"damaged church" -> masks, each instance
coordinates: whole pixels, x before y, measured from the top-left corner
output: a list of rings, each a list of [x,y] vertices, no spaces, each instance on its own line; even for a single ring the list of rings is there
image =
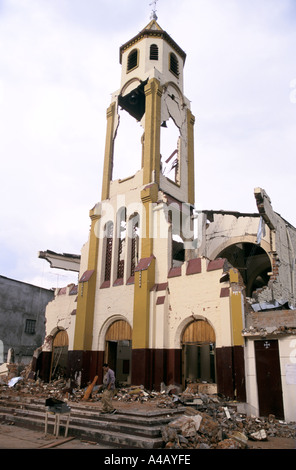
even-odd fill
[[[249,213],[196,210],[194,175],[194,131],[195,119],[183,89],[183,74],[186,54],[153,18],[143,30],[120,47],[121,79],[120,88],[113,93],[106,115],[107,123],[101,199],[90,211],[90,224],[89,236],[79,255],[62,255],[48,251],[38,254],[53,266],[78,272],[78,284],[55,290],[55,299],[48,304],[46,312],[46,332],[44,344],[35,352],[34,365],[36,376],[48,381],[61,371],[82,387],[98,375],[101,384],[103,363],[108,362],[115,371],[118,382],[159,390],[162,383],[186,385],[189,381],[209,384],[214,392],[244,403],[251,414],[266,416],[271,413],[281,419],[296,421],[296,340],[295,279],[296,229],[273,210],[269,196],[259,187],[253,191],[259,212]],[[122,116],[126,114],[142,129],[139,141],[138,171],[123,180],[114,178],[115,149],[125,161],[129,159],[128,149],[115,147]],[[127,137],[132,141],[136,136],[132,133]]]

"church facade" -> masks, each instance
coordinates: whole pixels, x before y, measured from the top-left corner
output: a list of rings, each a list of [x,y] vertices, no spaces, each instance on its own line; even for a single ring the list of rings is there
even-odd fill
[[[98,375],[101,381],[103,363],[108,362],[115,371],[118,382],[160,389],[162,383],[186,385],[190,381],[209,384],[215,392],[250,404],[259,414],[262,395],[257,386],[256,369],[257,359],[264,351],[259,350],[264,341],[271,341],[269,351],[275,347],[280,363],[280,379],[289,364],[288,352],[296,326],[294,307],[296,230],[273,211],[268,195],[259,187],[254,192],[259,213],[245,214],[216,211],[197,212],[195,207],[194,162],[194,131],[195,119],[183,88],[183,76],[186,54],[153,18],[144,30],[120,47],[121,79],[120,88],[113,93],[107,112],[107,124],[101,200],[90,212],[91,225],[88,239],[81,251],[78,284],[56,292],[56,297],[47,307],[46,339],[40,351],[39,372],[44,378],[51,378],[53,359],[61,353],[69,376],[84,385]],[[116,141],[124,114],[128,115],[141,129],[138,158],[139,170],[124,179],[114,179],[115,148],[123,165],[129,160],[129,143],[123,148],[116,149]],[[283,405],[277,415],[292,417],[292,405],[287,404],[295,389],[295,383],[289,384],[283,379],[281,393]],[[270,312],[271,319],[258,330],[263,312]],[[135,136],[127,135],[131,145]]]

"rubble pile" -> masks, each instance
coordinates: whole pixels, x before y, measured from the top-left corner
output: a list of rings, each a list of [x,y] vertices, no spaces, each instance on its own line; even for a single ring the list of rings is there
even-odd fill
[[[68,380],[61,378],[48,382],[44,382],[39,379],[35,379],[27,378],[26,374],[21,374],[21,377],[0,377],[0,393],[5,392],[11,396],[34,396],[40,398],[46,398],[50,397],[62,400],[66,398],[69,401],[76,402],[80,402],[84,396],[87,387],[80,387]],[[118,387],[113,400],[126,403],[141,403],[152,402],[161,408],[167,408],[175,407],[179,400],[174,396],[168,393],[164,390],[160,392],[146,390],[141,384],[140,386]],[[87,402],[97,402],[101,400],[102,392],[102,385],[95,385]]]
[[[188,449],[192,448],[199,449],[241,449],[248,448],[251,441],[264,441],[271,437],[280,437],[296,439],[296,428],[295,423],[286,423],[277,419],[272,415],[266,418],[251,417],[241,413],[238,413],[234,405],[228,406],[222,401],[217,400],[217,397],[203,397],[202,401],[206,399],[203,406],[187,407],[183,415],[170,423],[162,429],[162,437],[164,442],[165,448],[174,449]],[[202,409],[207,411],[200,411],[198,408]]]
[[[144,403],[155,403],[157,407],[162,408],[173,408],[178,405],[179,399],[165,390],[163,390],[160,392],[146,390],[143,386],[133,386],[127,387],[119,388],[114,399],[120,402],[133,403],[131,402]]]
[[[0,377],[0,393],[5,392],[5,395],[8,395],[12,397],[17,396],[32,396],[40,398],[46,398],[50,397],[60,399],[65,398],[67,388],[67,384],[64,379],[60,379],[47,383],[40,380],[29,379],[25,379],[22,377],[17,377],[10,379],[6,380]]]
[[[238,403],[227,400],[215,393],[212,385],[189,384],[185,391],[181,392],[181,387],[177,385],[166,386],[162,384],[160,391],[150,391],[141,386],[119,386],[113,400],[127,406],[136,404],[140,406],[153,406],[157,408],[178,409],[181,413],[179,417],[162,428],[162,437],[165,448],[178,449],[204,449],[214,448],[221,449],[235,449],[248,448],[251,440],[267,440],[271,437],[279,437],[296,439],[296,423],[286,423],[277,419],[272,415],[265,418],[259,418],[242,413]],[[70,402],[82,402],[87,388],[81,388],[67,380],[62,378],[46,383],[39,379],[35,380],[24,374],[19,377],[0,377],[0,396],[10,397],[25,396],[48,399],[49,397]],[[101,401],[102,391],[102,385],[95,385],[87,401],[92,403]]]
[[[277,337],[280,335],[296,335],[296,328],[292,326],[291,327],[287,326],[278,326],[280,327],[273,326],[262,328],[264,327],[257,327],[252,325],[248,328],[243,329],[242,332],[243,336],[258,336],[261,338],[269,337],[273,335]]]

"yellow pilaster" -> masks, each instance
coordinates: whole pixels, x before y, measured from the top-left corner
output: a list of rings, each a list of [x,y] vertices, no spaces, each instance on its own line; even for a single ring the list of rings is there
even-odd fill
[[[145,139],[143,157],[143,184],[148,184],[152,182],[159,183],[160,161],[160,141],[161,107],[162,87],[157,79],[151,79],[147,84],[145,88],[146,103],[145,114]]]
[[[195,195],[194,172],[194,128],[195,118],[192,114],[188,108],[187,115],[187,123],[188,145],[188,203],[194,205],[195,201]]]
[[[114,145],[114,127],[116,112],[116,104],[114,101],[110,106],[107,111],[107,126],[106,137],[105,150],[104,163],[102,183],[102,200],[105,200],[109,198],[110,184],[111,179],[112,180],[113,161]]]
[[[94,316],[95,298],[97,270],[99,239],[96,234],[96,224],[100,218],[95,209],[90,211],[91,225],[89,241],[88,268],[80,280],[78,290],[77,305],[76,318],[74,340],[74,350],[90,350],[92,346],[93,320]]]
[[[232,332],[232,340],[233,346],[240,346],[244,345],[244,340],[242,335],[243,325],[243,301],[241,289],[232,287],[230,289],[230,304],[231,310]],[[230,270],[230,284],[234,283],[234,285],[238,286],[239,279],[238,272],[234,270]]]
[[[141,192],[141,198],[144,208],[143,212],[145,220],[143,220],[143,229],[141,243],[141,258],[146,258],[152,255],[153,251],[153,229],[152,225],[153,221],[152,215],[153,203],[156,203],[158,198],[158,185],[154,183],[144,188]]]
[[[153,218],[153,212],[152,214],[153,203],[157,202],[158,196],[158,185],[155,183],[149,185],[142,190],[141,195],[141,199],[144,206],[144,210],[145,218],[141,243],[141,259],[135,273],[134,294],[133,329],[133,334],[132,345],[133,349],[140,349],[147,348],[149,344],[149,328],[150,306],[150,293],[155,281],[155,259],[153,255],[153,232],[152,228]]]

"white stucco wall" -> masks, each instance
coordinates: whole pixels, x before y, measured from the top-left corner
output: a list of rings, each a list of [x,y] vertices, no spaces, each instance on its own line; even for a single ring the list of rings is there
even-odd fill
[[[222,275],[222,269],[208,272],[206,270],[207,261],[203,258],[202,263],[202,272],[198,274],[186,275],[186,262],[182,268],[182,276],[167,279],[168,281],[168,292],[151,292],[150,330],[154,334],[150,336],[151,340],[150,347],[161,348],[181,348],[181,339],[185,328],[194,319],[207,320],[214,329],[216,337],[216,347],[229,346],[232,344],[230,305],[229,297],[220,297],[221,288],[228,284],[219,282]],[[165,296],[165,300],[164,304],[156,305],[156,298],[159,296]],[[162,282],[166,282],[165,278]]]
[[[288,384],[287,367],[292,365],[296,366],[296,340],[295,336],[287,336],[278,339],[282,387],[284,411],[284,417],[287,422],[296,422],[296,383],[292,384]],[[246,384],[247,403],[248,407],[247,410],[249,414],[259,416],[259,407],[258,392],[256,374],[256,369],[254,343],[254,339],[246,339],[245,356]]]
[[[125,285],[121,286],[111,287],[104,289],[98,289],[97,287],[93,329],[93,339],[92,350],[105,350],[105,335],[110,325],[117,320],[126,320],[132,327],[133,321],[133,312],[134,290],[133,284],[128,286]]]
[[[213,222],[209,222],[206,229],[201,236],[202,236],[200,249],[200,254],[209,258],[210,259],[214,259],[224,249],[233,244],[243,242],[256,243],[258,230],[259,226],[260,218],[255,216],[246,216],[244,215],[236,216],[229,214],[221,214],[215,213]],[[268,253],[270,250],[270,230],[268,226],[265,226],[265,236],[262,238],[261,243],[262,248]]]
[[[122,58],[122,65],[121,88],[127,83],[133,79],[138,78],[142,80],[155,77],[157,78],[160,73],[163,78],[163,82],[174,81],[182,91],[183,89],[183,60],[177,52],[166,42],[159,38],[153,37],[151,38],[147,38],[137,42],[123,53]],[[179,65],[179,76],[177,77],[169,71],[169,55],[172,51],[178,59]],[[127,71],[127,66],[128,56],[132,50],[138,49],[138,66],[130,71]],[[153,44],[157,44],[159,51],[159,60],[150,60],[150,46]]]
[[[280,362],[282,382],[284,409],[285,417],[286,421],[291,421],[296,422],[296,340],[295,336],[289,336],[279,341],[279,346]],[[294,384],[290,383],[289,371],[291,366],[293,366],[293,372]]]
[[[69,340],[69,350],[73,349],[74,334],[75,326],[76,315],[71,313],[76,309],[77,305],[76,299],[77,295],[69,295],[69,293],[74,286],[75,285],[71,285],[66,287],[66,293],[57,295],[58,289],[56,290],[56,294],[54,300],[50,302],[47,306],[46,311],[46,332],[45,337],[50,335],[54,335],[59,329],[63,329],[67,332]]]

